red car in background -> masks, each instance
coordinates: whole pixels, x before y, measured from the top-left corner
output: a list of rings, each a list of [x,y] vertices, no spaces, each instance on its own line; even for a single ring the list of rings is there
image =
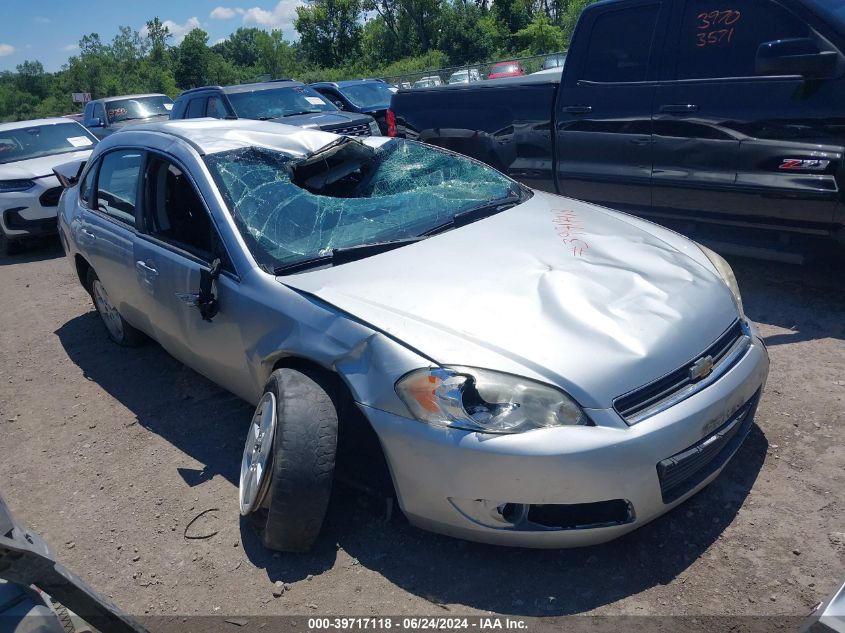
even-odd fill
[[[495,64],[491,67],[490,72],[487,77],[487,79],[495,79],[509,77],[513,77],[525,75],[525,73],[521,65],[518,61],[503,61]]]

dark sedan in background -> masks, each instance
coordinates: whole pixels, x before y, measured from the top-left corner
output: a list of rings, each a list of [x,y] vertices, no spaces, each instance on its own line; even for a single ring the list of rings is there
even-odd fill
[[[341,110],[370,115],[375,119],[379,126],[382,134],[387,134],[386,113],[389,107],[391,98],[394,92],[388,84],[381,80],[375,79],[363,79],[332,82],[321,82],[310,84],[311,87],[329,100]]]

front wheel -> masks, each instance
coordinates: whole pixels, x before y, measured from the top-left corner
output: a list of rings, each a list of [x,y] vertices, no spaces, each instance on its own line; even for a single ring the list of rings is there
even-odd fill
[[[112,303],[104,286],[93,269],[89,269],[87,276],[87,285],[95,307],[105,327],[110,338],[116,343],[123,346],[132,347],[139,345],[144,341],[144,334],[124,320]]]
[[[337,442],[338,420],[334,385],[328,377],[317,371],[281,368],[271,374],[252,420],[247,436],[241,467],[239,491],[241,515],[254,517],[265,546],[274,550],[298,552],[307,551],[316,539],[322,526],[332,488]]]

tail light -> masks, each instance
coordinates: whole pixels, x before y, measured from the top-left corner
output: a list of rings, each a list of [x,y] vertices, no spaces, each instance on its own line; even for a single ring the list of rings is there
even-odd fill
[[[386,114],[387,134],[390,137],[396,137],[397,135],[396,122],[395,113],[391,110],[387,110]]]

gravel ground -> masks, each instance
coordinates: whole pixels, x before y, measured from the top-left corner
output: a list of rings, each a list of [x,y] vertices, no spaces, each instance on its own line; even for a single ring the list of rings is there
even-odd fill
[[[239,522],[236,489],[242,442],[252,408],[172,359],[155,344],[131,350],[111,344],[57,244],[50,242],[17,257],[0,259],[0,446],[0,490],[15,513],[54,545],[58,559],[131,614],[258,616],[280,614],[503,614],[525,616],[588,614],[802,615],[830,593],[845,573],[845,260],[803,267],[733,258],[749,316],[759,323],[772,355],[771,375],[751,435],[720,477],[696,497],[641,530],[606,545],[576,550],[546,551],[506,549],[463,542],[418,531],[375,499],[345,487],[336,488],[324,531],[312,554],[282,555],[264,551],[249,527]],[[279,598],[272,594],[277,580],[285,590]]]

